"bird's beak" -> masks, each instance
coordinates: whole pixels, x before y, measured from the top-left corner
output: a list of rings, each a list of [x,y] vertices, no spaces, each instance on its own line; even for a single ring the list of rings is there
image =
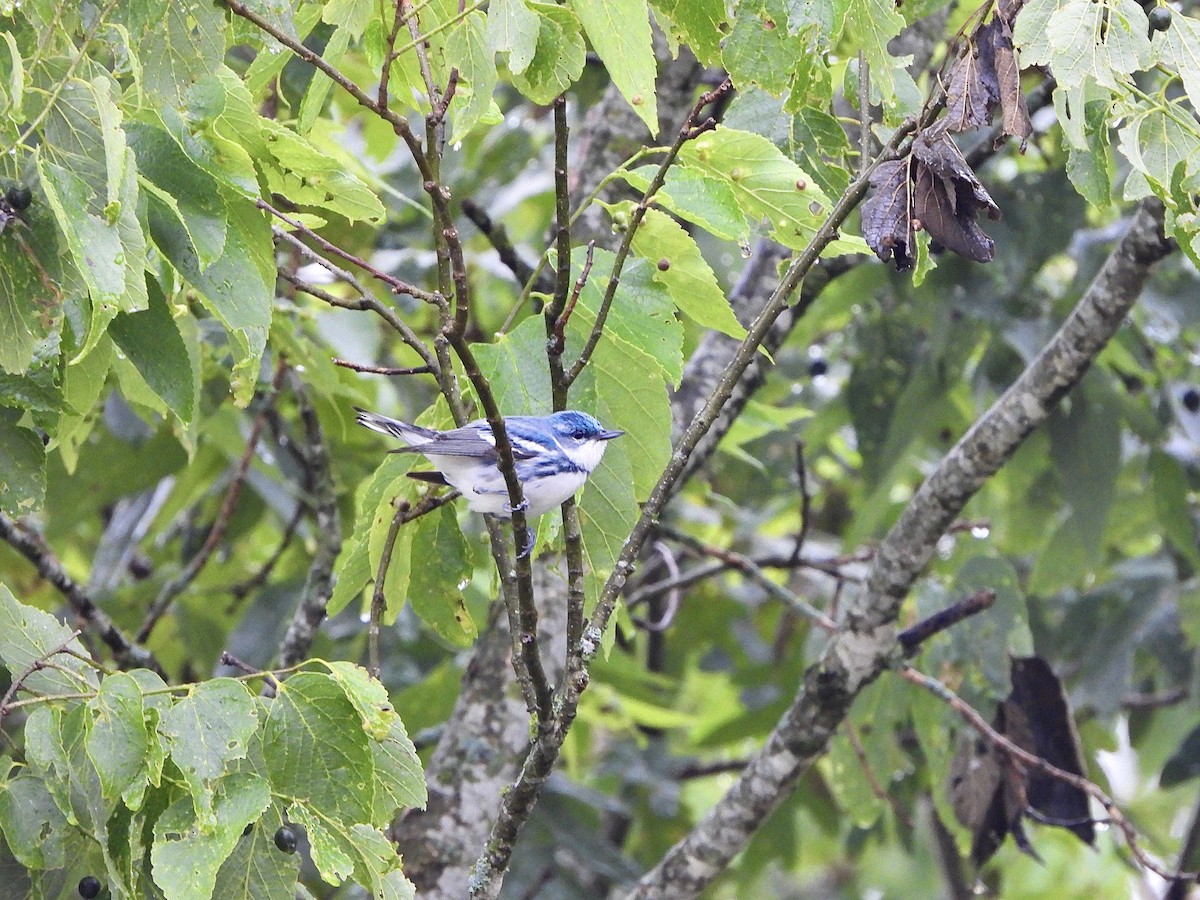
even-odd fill
[[[607,441],[622,436],[625,432],[621,430],[609,430],[601,432],[597,437],[596,440]]]

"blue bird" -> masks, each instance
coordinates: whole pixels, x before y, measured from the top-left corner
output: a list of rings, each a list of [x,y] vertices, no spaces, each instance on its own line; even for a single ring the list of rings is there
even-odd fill
[[[506,416],[504,425],[513,450],[517,478],[522,484],[528,517],[540,516],[576,493],[599,463],[609,441],[625,433],[619,430],[606,430],[592,415],[568,409],[545,416]],[[449,431],[438,431],[393,419],[355,407],[359,424],[403,441],[407,446],[390,452],[418,452],[428,458],[437,471],[411,472],[410,477],[431,483],[449,485],[459,490],[472,510],[512,518],[506,482],[497,465],[498,456],[491,426],[483,419]]]

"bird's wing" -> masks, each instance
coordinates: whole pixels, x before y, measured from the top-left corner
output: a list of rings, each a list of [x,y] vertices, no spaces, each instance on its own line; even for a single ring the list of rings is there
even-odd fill
[[[354,407],[359,424],[381,433],[400,439],[407,444],[420,443],[431,440],[440,434],[434,430],[399,421],[358,407]]]
[[[427,483],[445,486],[449,484],[441,472],[433,471],[417,471],[408,473],[409,478]]]
[[[490,428],[477,426],[473,423],[461,428],[437,434],[432,440],[402,449],[402,451],[417,452],[430,456],[467,457],[494,461],[497,455]],[[545,452],[546,448],[534,441],[521,438],[509,432],[514,458],[519,461],[533,458]]]

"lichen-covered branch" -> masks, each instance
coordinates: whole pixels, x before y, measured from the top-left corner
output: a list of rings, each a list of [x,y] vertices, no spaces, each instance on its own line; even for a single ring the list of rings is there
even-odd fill
[[[1146,200],[1067,320],[1037,358],[953,448],[916,493],[875,554],[865,590],[848,609],[841,631],[829,642],[820,660],[808,670],[795,700],[730,791],[639,882],[628,896],[640,898],[693,897],[706,887],[745,846],[755,829],[794,787],[798,779],[822,755],[857,695],[890,663],[897,651],[895,624],[899,606],[935,550],[936,543],[973,494],[1010,458],[1026,437],[1047,418],[1057,401],[1076,384],[1118,328],[1141,292],[1152,265],[1172,250],[1163,233],[1163,208],[1157,200]]]

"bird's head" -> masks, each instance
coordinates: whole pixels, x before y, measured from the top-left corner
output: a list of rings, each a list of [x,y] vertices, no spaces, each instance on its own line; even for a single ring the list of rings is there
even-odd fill
[[[618,430],[606,430],[597,419],[586,413],[570,410],[553,413],[547,420],[550,427],[563,450],[574,463],[589,472],[593,470],[603,455],[607,441],[620,436],[625,432]]]

